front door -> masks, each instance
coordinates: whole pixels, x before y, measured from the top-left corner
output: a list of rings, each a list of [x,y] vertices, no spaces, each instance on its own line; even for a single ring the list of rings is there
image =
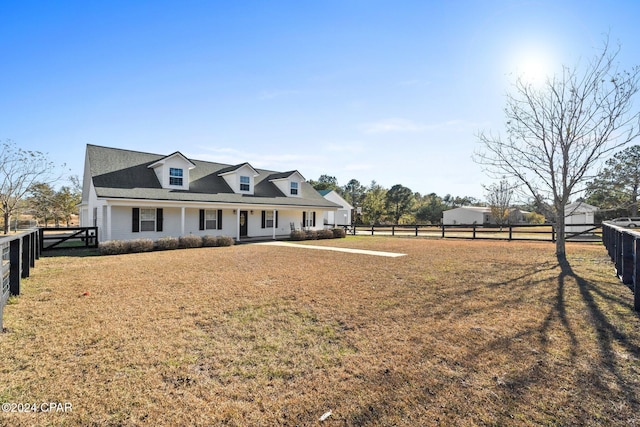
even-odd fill
[[[248,212],[246,211],[240,211],[239,221],[240,227],[240,237],[246,237],[248,234]]]

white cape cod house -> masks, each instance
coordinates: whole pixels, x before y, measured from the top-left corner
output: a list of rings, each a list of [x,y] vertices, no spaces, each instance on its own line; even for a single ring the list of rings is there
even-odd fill
[[[98,226],[99,241],[145,238],[156,240],[164,236],[207,235],[228,235],[239,241],[246,238],[288,236],[292,229],[322,229],[324,213],[336,211],[340,206],[322,197],[304,178],[298,171],[277,172],[253,168],[250,164],[228,165],[189,159],[179,152],[167,155],[155,154],[91,145],[87,145],[85,161],[80,219],[80,226]]]

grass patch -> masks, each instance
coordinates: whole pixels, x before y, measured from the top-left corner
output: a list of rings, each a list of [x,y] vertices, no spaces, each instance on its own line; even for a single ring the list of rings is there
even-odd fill
[[[41,258],[23,284],[21,297],[5,309],[6,332],[0,334],[0,397],[7,402],[72,402],[74,412],[63,414],[0,414],[0,425],[313,425],[329,409],[328,425],[632,425],[640,423],[640,317],[632,311],[632,296],[628,288],[618,282],[601,244],[568,244],[570,267],[557,265],[552,244],[529,242],[451,241],[360,236],[334,240],[315,240],[312,244],[407,253],[405,257],[393,258],[259,245],[241,245],[222,250],[205,248],[96,257],[65,256]]]

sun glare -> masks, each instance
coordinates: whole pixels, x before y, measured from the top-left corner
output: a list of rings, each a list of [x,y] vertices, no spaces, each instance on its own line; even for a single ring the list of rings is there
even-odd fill
[[[512,62],[511,71],[514,72],[516,77],[521,78],[526,82],[535,86],[542,86],[549,79],[553,77],[554,69],[554,63],[552,59],[552,54],[548,51],[538,48],[529,48],[520,49],[514,56]]]

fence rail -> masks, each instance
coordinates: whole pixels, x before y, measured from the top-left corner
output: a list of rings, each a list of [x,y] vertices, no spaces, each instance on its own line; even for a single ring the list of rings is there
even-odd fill
[[[35,260],[39,258],[41,251],[40,241],[38,237],[39,230],[35,229],[0,238],[0,249],[2,256],[1,263],[2,281],[2,285],[0,289],[0,333],[3,329],[3,316],[4,308],[10,296],[20,294],[21,279],[29,277],[31,268],[35,267]]]
[[[499,226],[470,224],[464,225],[389,225],[355,226],[351,229],[352,234],[369,235],[379,235],[429,237],[470,239],[504,240],[534,240],[555,242],[557,236],[555,228],[552,224],[523,224]],[[568,240],[598,242],[602,241],[602,229],[600,224],[572,224],[567,226],[564,237]]]
[[[629,286],[634,295],[634,311],[640,311],[640,232],[625,228],[605,223],[603,225],[603,242],[607,250],[610,257],[615,265],[616,273],[622,283]]]
[[[94,248],[98,247],[98,238],[97,227],[40,227],[40,245],[43,250],[76,248],[80,247],[85,248]]]

